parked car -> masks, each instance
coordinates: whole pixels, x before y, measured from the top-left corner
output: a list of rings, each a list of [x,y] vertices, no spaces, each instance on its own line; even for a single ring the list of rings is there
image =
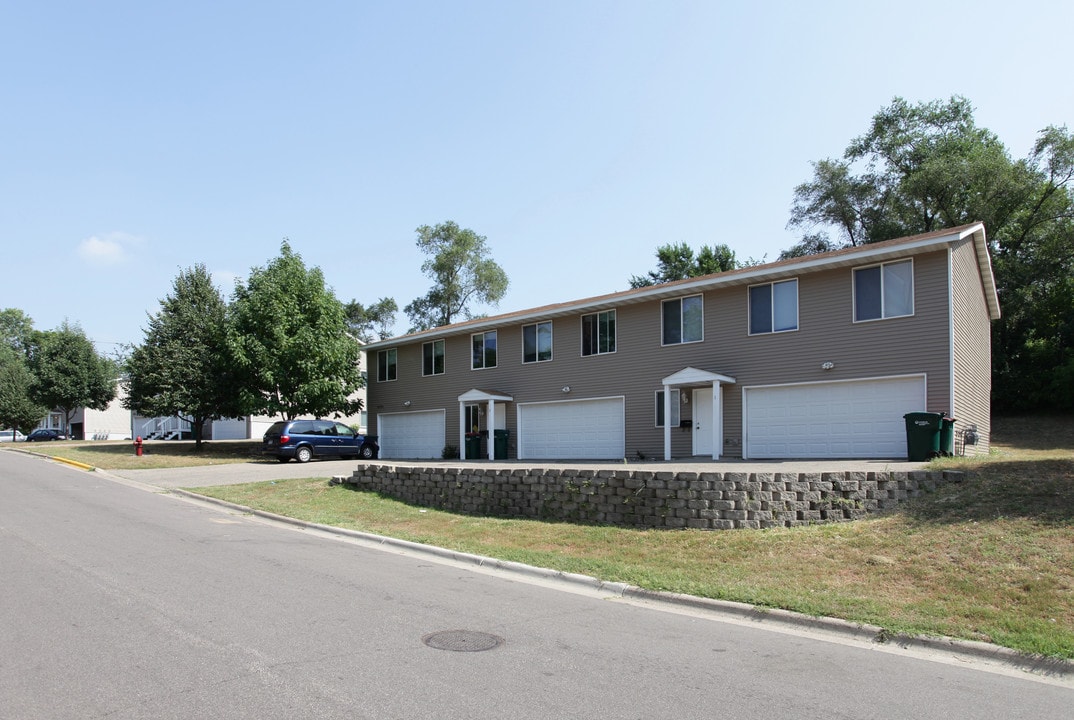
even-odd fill
[[[11,442],[15,441],[17,442],[26,440],[26,436],[21,432],[17,430],[9,430],[0,430],[0,442]]]
[[[67,440],[68,436],[60,431],[49,428],[40,428],[33,431],[30,435],[26,437],[26,442],[54,441],[59,440]]]
[[[302,463],[308,462],[315,457],[332,458],[355,458],[372,459],[379,455],[379,447],[374,437],[362,435],[343,423],[325,420],[276,421],[266,432],[263,437],[262,454],[276,457],[281,462],[286,462],[293,458]]]

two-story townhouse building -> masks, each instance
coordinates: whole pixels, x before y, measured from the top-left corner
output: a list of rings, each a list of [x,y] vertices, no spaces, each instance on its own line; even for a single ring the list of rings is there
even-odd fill
[[[473,431],[504,440],[481,444],[480,456],[525,460],[721,458],[906,458],[905,413],[919,411],[947,412],[955,417],[956,452],[987,452],[990,432],[990,324],[1000,313],[983,224],[973,225],[468,321],[366,345],[370,363],[368,393],[370,432],[379,436],[382,458],[440,458],[446,449],[472,455],[477,445],[466,440]]]

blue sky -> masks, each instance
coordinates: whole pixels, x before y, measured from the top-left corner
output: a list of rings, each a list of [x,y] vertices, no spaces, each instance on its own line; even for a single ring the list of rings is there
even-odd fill
[[[1043,127],[1074,122],[1074,91],[1069,50],[1074,4],[1055,1],[742,3],[677,1],[283,2],[73,2],[0,0],[0,257],[0,307],[22,308],[41,330],[76,321],[106,354],[120,343],[136,343],[179,270],[203,262],[229,295],[235,281],[275,257],[285,236],[308,265],[318,265],[341,301],[394,297],[401,308],[428,290],[414,228],[452,220],[483,235],[512,282],[506,298],[489,312],[503,312],[626,289],[630,276],[655,268],[654,249],[664,243],[728,244],[740,258],[772,259],[798,239],[786,226],[795,185],[811,178],[811,162],[838,155],[896,95],[917,103],[962,94],[975,105],[977,124],[995,131],[1014,157],[1024,157]]]

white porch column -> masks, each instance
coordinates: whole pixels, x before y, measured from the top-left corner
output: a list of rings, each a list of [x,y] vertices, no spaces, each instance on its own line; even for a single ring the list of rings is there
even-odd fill
[[[466,434],[468,430],[466,427],[465,416],[465,403],[462,401],[459,402],[459,437],[460,459],[471,459],[466,457]]]
[[[721,385],[718,380],[714,380],[712,384],[712,411],[711,426],[713,435],[712,439],[713,459],[718,460],[722,453],[722,443],[723,439],[722,422],[722,398]]]
[[[664,460],[669,461],[672,459],[671,454],[671,410],[672,404],[670,392],[671,388],[668,384],[663,385],[664,401]]]
[[[488,412],[487,425],[488,429],[487,448],[487,460],[494,460],[494,441],[496,422],[495,424],[496,410],[496,404],[495,400],[490,399],[488,405]]]

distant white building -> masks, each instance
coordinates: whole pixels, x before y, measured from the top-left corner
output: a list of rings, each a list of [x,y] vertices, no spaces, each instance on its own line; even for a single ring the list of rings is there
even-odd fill
[[[104,410],[96,410],[88,408],[77,408],[71,418],[69,431],[72,439],[105,440],[132,439],[132,413],[121,405],[125,395],[122,385],[117,383],[117,395]],[[65,417],[63,411],[53,410],[38,423],[38,428],[56,429],[62,432],[66,430],[64,426]]]

